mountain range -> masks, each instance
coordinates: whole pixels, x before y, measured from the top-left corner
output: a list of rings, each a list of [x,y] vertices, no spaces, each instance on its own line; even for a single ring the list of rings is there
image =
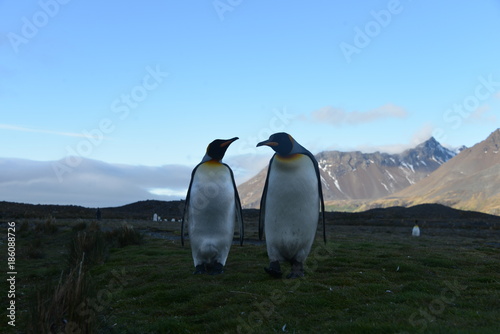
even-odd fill
[[[469,148],[462,147],[458,150],[451,150],[444,147],[433,137],[413,148],[399,154],[328,151],[319,153],[315,156],[319,164],[322,180],[324,197],[328,207],[337,209],[362,210],[379,207],[385,207],[397,205],[408,206],[425,203],[438,203],[462,209],[474,210],[496,214],[500,213],[500,173],[500,148],[500,129],[497,129],[485,140]],[[254,177],[238,187],[242,204],[245,208],[258,208],[267,172],[267,166]]]
[[[408,206],[425,203],[438,203],[460,209],[471,210],[500,215],[500,129],[497,129],[486,139],[470,148],[466,149],[443,165],[430,175],[419,182],[389,196],[384,197],[366,204],[361,209],[377,207],[385,207],[397,205]]]

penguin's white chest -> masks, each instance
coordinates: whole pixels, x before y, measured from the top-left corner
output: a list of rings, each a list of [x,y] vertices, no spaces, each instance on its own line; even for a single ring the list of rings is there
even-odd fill
[[[305,155],[297,155],[291,158],[284,159],[277,156],[273,159],[269,174],[267,193],[265,205],[265,230],[269,256],[273,260],[288,260],[294,258],[303,261],[308,254],[316,233],[319,215],[319,200],[318,181],[312,159]]]
[[[196,265],[202,262],[209,262],[215,259],[224,265],[231,245],[234,232],[234,226],[236,210],[235,205],[235,192],[231,175],[227,167],[221,164],[213,163],[205,163],[198,167],[193,178],[190,196],[188,226],[193,257]]]
[[[190,209],[190,215],[191,219],[204,217],[207,222],[214,218],[220,218],[227,215],[230,211],[234,211],[234,187],[230,172],[227,167],[221,164],[210,163],[206,163],[199,166],[194,176],[191,188]]]

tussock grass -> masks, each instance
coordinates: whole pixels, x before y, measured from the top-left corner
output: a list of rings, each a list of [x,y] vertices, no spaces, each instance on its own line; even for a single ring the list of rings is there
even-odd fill
[[[68,264],[71,269],[79,265],[83,261],[83,266],[88,266],[104,262],[106,258],[107,246],[105,242],[104,234],[99,230],[93,230],[90,229],[81,231],[75,233],[68,245]]]
[[[83,333],[94,333],[96,325],[95,322],[95,317],[84,317],[87,312],[82,306],[86,296],[90,294],[91,284],[87,278],[83,266],[84,259],[83,256],[80,265],[72,268],[66,275],[62,272],[59,280],[55,287],[49,282],[48,282],[36,292],[36,303],[33,304],[26,330],[29,333],[71,333],[75,330],[79,330]]]
[[[136,230],[135,230],[133,226],[128,224],[123,224],[120,228],[116,229],[112,232],[112,236],[117,240],[119,247],[125,247],[131,245],[136,245],[141,244],[142,240],[142,235]]]
[[[116,245],[120,247],[139,243],[142,239],[141,234],[128,225],[104,233],[97,222],[93,221],[88,224],[79,220],[65,227],[57,226],[51,218],[43,224],[34,225],[32,230],[28,224],[23,224],[23,234],[26,238],[19,240],[22,248],[24,243],[27,247],[27,251],[22,252],[18,262],[25,289],[17,300],[23,311],[19,316],[18,324],[22,322],[20,333],[96,333],[107,332],[108,323],[106,314],[110,313],[110,303],[113,293],[108,289],[103,290],[92,276],[89,269],[105,263],[111,246]],[[119,271],[111,271],[121,279]]]
[[[17,234],[21,236],[24,236],[29,234],[31,230],[31,227],[28,221],[21,221],[17,228]]]
[[[42,247],[41,238],[37,237],[30,242],[27,248],[27,256],[31,259],[40,259],[44,257],[45,256],[42,250]]]
[[[79,220],[78,220],[76,224],[72,226],[72,230],[76,232],[78,231],[82,231],[86,229],[87,227],[87,223],[85,221]]]
[[[37,233],[41,232],[49,234],[53,234],[57,232],[58,231],[58,227],[56,223],[56,219],[52,216],[48,216],[45,220],[45,222],[43,223],[39,223],[35,225],[35,232]]]
[[[98,318],[86,302],[88,297],[94,295],[95,285],[88,273],[88,269],[93,265],[101,263],[105,260],[107,247],[104,240],[104,236],[98,225],[92,223],[82,231],[82,223],[77,223],[78,228],[72,228],[72,235],[67,247],[67,270],[62,270],[58,281],[55,285],[53,280],[47,279],[41,285],[36,287],[36,294],[28,318],[26,329],[27,333],[96,333],[99,327]]]

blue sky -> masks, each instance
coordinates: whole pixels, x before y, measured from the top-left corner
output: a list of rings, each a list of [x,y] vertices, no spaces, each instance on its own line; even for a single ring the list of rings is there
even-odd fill
[[[357,1],[355,5],[339,1],[247,1],[243,0],[197,1],[152,1],[139,2],[59,0],[22,1],[0,0],[0,158],[12,158],[46,162],[58,161],[78,173],[78,158],[132,166],[186,166],[189,170],[200,161],[209,142],[217,138],[241,137],[227,150],[226,161],[234,165],[239,181],[248,178],[265,165],[273,152],[253,146],[273,132],[287,131],[315,154],[326,149],[397,152],[416,145],[433,135],[443,144],[449,146],[472,145],[484,139],[498,127],[500,114],[500,45],[497,40],[500,29],[500,2],[496,0],[473,1]]]

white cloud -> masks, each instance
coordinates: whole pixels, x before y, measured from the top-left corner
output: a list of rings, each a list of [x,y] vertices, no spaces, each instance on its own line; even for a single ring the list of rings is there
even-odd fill
[[[471,122],[478,122],[482,123],[491,124],[497,123],[497,119],[496,115],[492,112],[490,105],[486,104],[484,104],[475,109],[468,117],[467,119]]]
[[[408,112],[401,107],[391,104],[386,104],[378,108],[363,112],[357,111],[345,111],[344,109],[328,106],[312,112],[311,117],[313,121],[331,124],[332,126],[353,125],[371,123],[379,120],[395,118],[402,119],[408,117]]]
[[[379,152],[391,154],[397,154],[401,153],[406,150],[413,148],[431,138],[433,135],[434,126],[428,122],[419,128],[405,140],[399,143],[395,144],[379,144],[381,145],[373,144],[363,144],[357,145],[350,147],[339,148],[335,148],[336,150],[345,151],[359,151],[363,153],[368,153]]]
[[[106,163],[98,160],[82,159],[78,166],[71,169],[60,178],[54,171],[54,164],[62,164],[66,160],[54,161],[36,161],[23,159],[5,158],[0,158],[0,199],[6,201],[37,204],[79,205],[87,207],[102,207],[119,206],[142,200],[152,199],[163,200],[175,200],[185,198],[193,167],[182,165],[144,166]],[[240,184],[256,174],[265,166],[270,159],[270,155],[254,155],[250,154],[231,157],[223,160],[232,168],[236,183]]]
[[[149,189],[149,192],[156,195],[163,196],[172,196],[176,197],[183,198],[186,196],[187,192],[187,186],[185,190],[178,190],[167,188],[153,188]]]
[[[0,198],[5,201],[39,204],[61,204],[80,205],[88,207],[97,207],[118,206],[146,199],[173,200],[185,197],[185,192],[189,184],[191,168],[186,166],[176,165],[168,165],[155,167],[112,164],[94,160],[83,159],[81,164],[65,175],[61,183],[52,167],[53,162],[42,162],[29,160],[0,158]],[[171,193],[156,193],[150,189],[170,189]]]
[[[407,147],[409,148],[414,147],[419,144],[424,142],[432,137],[433,137],[433,132],[435,128],[432,124],[428,123],[426,123],[413,134],[411,138],[410,143],[411,147]]]
[[[40,133],[50,134],[62,136],[72,137],[76,137],[89,138],[90,136],[82,133],[62,132],[49,130],[39,129],[30,128],[7,124],[0,124],[0,129],[15,131],[25,132]]]

